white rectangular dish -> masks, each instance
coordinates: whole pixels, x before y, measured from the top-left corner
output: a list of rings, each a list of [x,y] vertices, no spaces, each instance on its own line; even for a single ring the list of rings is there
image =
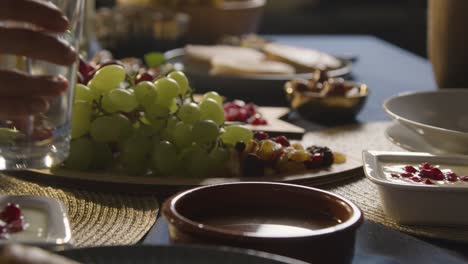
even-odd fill
[[[426,178],[422,178],[422,182],[412,182],[411,178],[398,177],[399,173],[403,172],[404,166],[409,165],[417,168],[417,165],[426,162],[435,165],[439,165],[441,170],[445,173],[449,173],[447,168],[451,168],[458,175],[468,175],[468,156],[456,155],[434,155],[426,153],[396,152],[368,151],[363,151],[363,157],[364,171],[367,178],[377,185],[384,211],[389,217],[402,224],[439,225],[468,225],[468,210],[466,210],[466,203],[468,200],[468,182],[460,179],[455,182],[431,180],[430,184],[425,184]],[[415,179],[418,173],[415,173]]]
[[[42,245],[47,246],[65,245],[71,242],[71,232],[65,206],[56,200],[51,198],[38,196],[26,196],[0,195],[0,211],[9,203],[18,204],[26,221],[29,225],[26,230],[13,234],[7,239],[0,239],[0,244],[13,242],[17,243]]]

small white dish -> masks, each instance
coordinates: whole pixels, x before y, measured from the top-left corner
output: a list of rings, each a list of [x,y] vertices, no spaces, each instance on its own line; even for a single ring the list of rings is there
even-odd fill
[[[398,146],[404,149],[415,152],[425,152],[435,154],[447,154],[446,152],[426,143],[419,135],[408,127],[404,126],[397,122],[394,122],[393,124],[386,128],[385,132],[385,136],[393,143]]]
[[[435,165],[439,165],[443,168],[453,168],[460,174],[468,175],[468,156],[456,155],[436,155],[425,153],[392,152],[372,151],[364,151],[363,155],[364,171],[367,178],[377,185],[385,214],[399,223],[404,224],[435,225],[468,225],[468,211],[466,210],[466,202],[468,199],[468,182],[459,182],[456,184],[434,184],[430,185],[422,183],[413,183],[390,179],[388,169],[389,167],[401,165],[415,165],[427,162]]]
[[[384,104],[384,110],[394,119],[404,126],[408,127],[415,132],[427,143],[445,152],[450,153],[468,154],[468,111],[466,107],[466,102],[468,102],[468,89],[448,89],[428,92],[407,93],[399,95],[388,99]]]
[[[0,210],[4,209],[7,203],[11,203],[18,204],[26,221],[29,225],[26,230],[13,234],[7,239],[0,239],[0,244],[13,242],[18,243],[48,246],[66,245],[71,241],[71,232],[65,206],[56,200],[51,198],[39,196],[26,196],[0,195]]]

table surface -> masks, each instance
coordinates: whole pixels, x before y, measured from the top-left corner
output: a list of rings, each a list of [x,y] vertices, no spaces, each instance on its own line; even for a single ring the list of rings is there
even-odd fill
[[[311,48],[315,48],[332,54],[357,57],[357,61],[353,65],[352,79],[369,85],[371,93],[365,106],[357,118],[358,122],[365,122],[380,121],[389,119],[382,109],[383,102],[390,97],[405,92],[436,90],[436,84],[433,77],[431,64],[428,60],[413,54],[389,43],[372,36],[351,35],[347,36],[311,36],[295,35],[281,36],[273,35],[266,38],[282,43]],[[428,240],[424,242],[415,238],[410,238],[412,245],[420,241],[420,245],[416,246],[414,254],[420,254],[425,250],[441,248],[449,249],[450,254],[458,255],[468,262],[468,254],[464,252],[467,244],[463,244],[444,241]],[[377,239],[374,233],[386,231],[381,227],[377,227],[371,223],[366,223],[358,236],[358,242],[368,248],[369,244],[362,239],[373,237],[372,241],[378,241],[383,247],[387,242],[390,249],[386,252],[399,252],[394,250],[398,246],[393,232],[385,233]],[[156,231],[161,226],[157,223],[149,233],[143,243],[163,243],[167,236],[164,230]],[[297,118],[293,122],[310,131],[322,128],[322,126]],[[408,251],[407,258],[403,260],[411,260],[412,253]],[[408,238],[397,238],[404,240],[408,242]]]

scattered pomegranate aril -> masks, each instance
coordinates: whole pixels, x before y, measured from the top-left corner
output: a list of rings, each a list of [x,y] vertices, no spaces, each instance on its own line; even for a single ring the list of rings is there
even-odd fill
[[[434,180],[444,180],[444,175],[440,169],[436,168],[432,168],[430,171],[430,178]]]
[[[422,178],[418,177],[414,176],[416,177],[412,177],[411,180],[414,182],[421,182],[424,180]]]
[[[391,173],[391,176],[394,178],[400,178],[400,175],[399,175],[395,173]]]
[[[401,173],[400,176],[404,178],[409,178],[413,177],[413,174],[412,173],[404,172],[406,173]]]
[[[18,205],[14,204],[8,203],[6,207],[4,209],[1,214],[1,218],[4,222],[9,223],[10,223],[21,218],[21,211]]]
[[[255,132],[254,134],[254,138],[258,140],[263,140],[268,139],[270,138],[268,133],[263,132],[259,131],[260,132]]]
[[[20,219],[13,221],[7,225],[7,228],[8,232],[13,233],[19,232],[24,230],[25,229],[25,225],[24,220],[20,218]]]
[[[468,181],[468,176],[462,176],[459,178],[463,181]]]
[[[451,182],[455,182],[458,181],[458,176],[454,173],[452,174],[447,174],[446,179]]]
[[[406,166],[405,165],[404,170],[409,173],[413,173],[417,172],[417,169],[412,166],[408,166],[410,165]]]
[[[431,180],[427,179],[424,181],[425,184],[432,185],[434,184]]]
[[[93,66],[88,63],[81,57],[80,56],[79,63],[79,73],[83,75],[81,76],[88,76],[90,72],[94,71],[96,69]]]
[[[256,118],[250,119],[251,120],[247,122],[250,124],[255,125],[266,125],[268,124],[266,120],[262,118],[254,117]]]
[[[274,140],[275,142],[280,144],[284,147],[289,147],[290,145],[290,143],[288,139],[284,136],[281,136],[273,138],[273,142]]]
[[[233,121],[242,122],[253,125],[266,125],[268,124],[267,120],[263,119],[260,113],[258,113],[256,105],[250,103],[245,105],[245,102],[240,100],[236,100],[234,101],[225,103],[223,107],[226,120],[231,122]]]
[[[138,74],[136,78],[136,84],[137,84],[144,81],[148,81],[152,82],[154,79],[155,78],[154,75],[149,72],[145,72]]]
[[[432,168],[432,166],[428,163],[426,162],[419,165],[420,169],[427,170],[433,169]]]

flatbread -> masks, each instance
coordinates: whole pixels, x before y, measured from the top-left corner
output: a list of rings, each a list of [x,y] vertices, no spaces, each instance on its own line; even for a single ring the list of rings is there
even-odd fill
[[[312,49],[291,46],[273,43],[269,43],[264,46],[264,51],[267,55],[268,59],[278,61],[284,62],[292,65],[299,71],[308,71],[317,69],[324,70],[335,69],[341,67],[341,62],[336,58],[328,54]]]
[[[206,45],[187,45],[185,48],[185,53],[188,60],[197,62],[202,63],[210,64],[213,58],[222,56],[225,57],[246,60],[260,61],[265,59],[265,54],[252,48],[223,45],[208,46]]]
[[[214,57],[211,62],[212,67],[211,70],[211,74],[216,75],[244,75],[267,74],[271,74],[275,75],[284,74],[295,74],[295,68],[285,63],[274,61],[247,60],[240,58],[234,58],[222,56],[218,57]]]

